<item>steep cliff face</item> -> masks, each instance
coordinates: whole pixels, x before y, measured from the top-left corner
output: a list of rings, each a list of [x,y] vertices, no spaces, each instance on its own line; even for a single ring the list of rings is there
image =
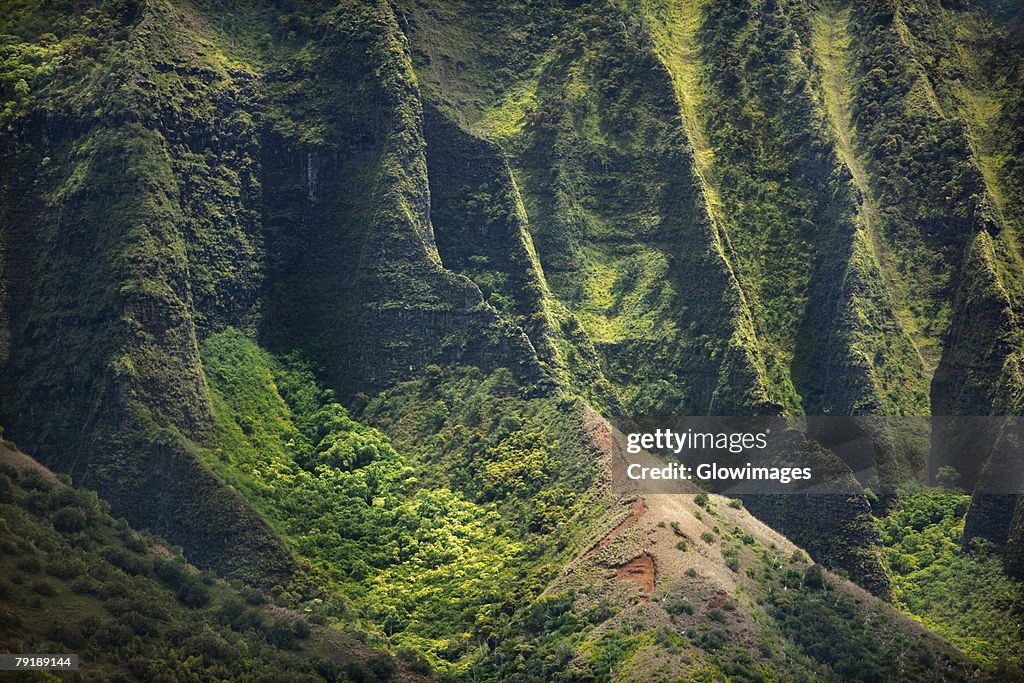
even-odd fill
[[[116,512],[180,541],[197,563],[256,578],[281,576],[292,560],[263,522],[198,463],[188,442],[208,432],[211,416],[197,343],[204,329],[247,319],[255,304],[259,282],[256,224],[259,196],[253,163],[252,73],[217,61],[194,20],[166,5],[125,5],[81,16],[66,42],[51,50],[41,72],[57,74],[51,82],[39,82],[36,107],[8,118],[3,137],[3,240],[8,251],[7,292],[10,351],[3,368],[3,414],[10,431],[54,467],[71,472],[115,501]]]
[[[931,154],[919,149],[917,158],[941,160],[943,188],[931,187],[931,204],[945,208],[930,225],[931,242],[940,246],[950,274],[947,298],[950,315],[931,389],[932,411],[938,415],[1020,415],[1022,407],[1020,313],[1022,300],[1020,168],[1022,99],[1020,62],[1022,26],[1020,8],[1008,3],[982,3],[981,12],[965,12],[962,7],[928,6],[908,8],[896,13],[891,24],[900,36],[904,60],[910,59],[918,76],[918,89],[926,96],[931,119],[944,119],[936,139],[942,146]],[[984,442],[962,450],[982,456],[934,463],[951,465],[960,472],[963,484],[978,491],[968,516],[963,543],[977,536],[1007,545],[1007,568],[1021,576],[1019,533],[1013,528],[1014,508],[1020,506],[1020,496],[983,494],[987,491],[1012,491],[1020,480],[1020,453],[1012,423],[1009,434],[988,428]],[[968,421],[950,421],[943,432],[934,436],[953,444],[952,453],[970,431]],[[964,236],[951,243],[950,236]]]
[[[428,107],[424,117],[424,133],[427,149],[427,164],[430,187],[430,214],[440,259],[448,269],[470,278],[480,289],[485,298],[505,320],[524,331],[536,350],[539,359],[549,367],[557,363],[550,312],[547,307],[547,286],[539,265],[520,195],[502,151],[493,143],[470,134],[436,110]]]
[[[683,133],[668,74],[646,48],[644,33],[621,34],[613,27],[629,17],[610,5],[579,20],[541,69],[535,94],[537,106],[519,138],[505,143],[512,149],[535,229],[539,255],[555,297],[578,322],[600,356],[602,368],[630,414],[689,414],[774,411],[765,387],[765,373],[745,298],[730,267],[718,232],[703,203],[691,149]]]
[[[527,385],[542,376],[533,347],[521,330],[500,317],[473,282],[443,266],[432,227],[422,109],[404,38],[389,7],[380,3],[344,4],[316,19],[323,48],[298,54],[269,79],[272,99],[263,151],[265,205],[264,223],[269,257],[266,307],[262,330],[270,345],[281,348],[304,347],[323,364],[334,385],[345,395],[379,390],[432,362],[475,365],[488,370],[508,364]]]
[[[851,258],[853,276],[842,278],[844,256],[865,245],[856,239],[850,181],[828,150],[823,114],[805,91],[809,69],[790,74],[797,97],[756,83],[766,75],[747,65],[736,73],[751,73],[743,89],[715,78],[704,65],[722,62],[728,41],[688,25],[682,9],[650,8],[651,18],[608,3],[578,13],[550,10],[556,19],[528,21],[525,50],[488,9],[458,9],[469,16],[459,25],[455,10],[407,8],[414,59],[426,96],[443,114],[480,134],[497,140],[509,156],[536,247],[564,377],[598,404],[636,415],[804,411],[786,364],[802,343],[794,368],[832,394],[828,410],[844,413],[877,409],[878,386],[856,345],[861,339],[880,347],[895,325],[874,265],[867,257]],[[743,107],[754,96],[764,97],[776,128],[757,131],[772,144],[788,135],[798,142],[755,158],[713,119],[734,108],[736,130],[753,128]],[[766,26],[728,25],[738,41],[772,47],[762,71],[798,39],[779,12]],[[838,500],[835,514],[801,530],[801,543],[828,533],[825,527],[852,524],[866,540],[874,533],[866,519]],[[801,193],[778,196],[757,184],[767,173],[781,180],[793,175]],[[714,102],[697,111],[691,100],[703,92],[688,89],[697,72],[717,85],[702,95]],[[803,260],[817,258],[810,237],[820,240],[819,288],[809,286]],[[869,336],[850,323],[863,313],[882,329]],[[724,150],[722,160],[713,160],[706,128]],[[486,79],[488,69],[511,74],[507,85]],[[824,333],[835,343],[820,343],[817,316],[828,320]],[[893,462],[887,480],[890,485],[908,468]],[[817,311],[800,323],[794,312],[813,305]],[[775,212],[775,225],[754,209]],[[463,51],[462,46],[486,44],[490,49]],[[807,406],[821,410],[820,400],[810,395]],[[806,234],[782,228],[788,219]],[[459,41],[453,40],[451,22],[460,26]],[[819,131],[815,137],[800,136],[808,127]],[[803,342],[797,333],[800,326],[811,338]],[[777,45],[765,37],[781,31]],[[708,14],[707,25],[724,23]],[[883,575],[878,564],[869,573]]]

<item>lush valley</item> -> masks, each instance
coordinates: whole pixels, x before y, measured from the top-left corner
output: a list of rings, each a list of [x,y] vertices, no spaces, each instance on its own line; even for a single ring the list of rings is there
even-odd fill
[[[1005,667],[1003,676],[1021,675],[1024,653],[1019,617],[1024,611],[1024,593],[1020,584],[1006,577],[996,550],[986,541],[976,540],[968,550],[961,547],[964,517],[970,502],[967,496],[946,491],[911,492],[901,500],[898,508],[879,521],[893,583],[894,603],[971,655]]]
[[[0,425],[40,466],[4,445],[2,573],[0,651],[78,650],[90,677],[274,679],[274,671],[330,680],[938,680],[1023,678],[1024,442],[1012,420],[979,436],[970,420],[1020,415],[1024,407],[1024,233],[1024,10],[1012,0],[721,0],[678,1],[258,0],[102,0],[93,4],[0,0]],[[623,461],[610,424],[674,415],[826,416],[885,416],[854,435],[872,446],[872,462],[855,461],[829,433],[808,433],[822,465],[854,482],[854,494],[726,497],[622,491],[615,483]]]

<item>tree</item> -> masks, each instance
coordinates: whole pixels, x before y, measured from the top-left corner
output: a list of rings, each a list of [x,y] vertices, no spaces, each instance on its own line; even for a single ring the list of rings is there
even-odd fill
[[[937,484],[944,489],[952,491],[956,491],[960,490],[960,474],[954,467],[946,465],[939,467],[936,473],[935,478]]]

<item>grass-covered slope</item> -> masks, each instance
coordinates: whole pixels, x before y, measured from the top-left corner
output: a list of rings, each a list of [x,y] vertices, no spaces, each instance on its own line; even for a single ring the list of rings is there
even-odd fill
[[[323,614],[299,612],[279,595],[276,606],[261,592],[230,585],[186,563],[180,554],[152,535],[136,533],[121,519],[112,519],[109,506],[92,492],[72,487],[6,443],[0,442],[0,631],[0,651],[15,653],[76,653],[84,680],[290,680],[319,681],[343,679],[387,680],[393,675],[409,676],[387,655],[368,647],[353,634],[322,626]],[[53,680],[44,673],[8,673],[0,674],[4,680]]]

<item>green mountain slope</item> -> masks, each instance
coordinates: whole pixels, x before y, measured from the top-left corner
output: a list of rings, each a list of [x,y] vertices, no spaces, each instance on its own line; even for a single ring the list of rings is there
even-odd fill
[[[6,651],[19,653],[44,652],[79,654],[81,671],[96,680],[182,680],[194,677],[240,680],[336,680],[340,675],[377,681],[397,675],[410,680],[420,679],[349,634],[322,626],[323,614],[309,614],[271,603],[257,590],[232,586],[192,567],[155,537],[136,533],[123,521],[109,517],[109,507],[92,493],[69,485],[6,443],[0,443],[0,505],[3,509],[0,537],[2,577],[0,584],[0,637]],[[46,680],[45,674],[4,672],[4,680]]]
[[[499,12],[458,3],[406,7],[423,94],[464,127],[501,144],[510,157],[555,311],[566,310],[573,318],[561,336],[586,359],[592,347],[627,414],[776,411],[799,414],[974,415],[1018,413],[1016,294],[1020,280],[1014,223],[1015,188],[1019,63],[1020,16],[1012,6],[880,3],[870,8],[841,3],[717,3],[683,7],[672,3],[606,3],[542,13],[510,3],[528,18],[509,27]],[[927,463],[927,444],[919,439],[910,449],[884,432],[875,435],[884,458],[865,484],[889,496],[905,480],[952,464],[972,487],[985,462]],[[983,534],[1005,543],[1010,515]],[[1013,45],[1008,56],[993,56],[1004,42]],[[573,321],[588,335],[580,343]],[[583,388],[598,405],[608,401]]]
[[[701,554],[738,610],[710,607],[737,631],[690,620],[654,604],[690,590],[665,573],[601,606],[590,597],[616,588],[616,577],[679,565],[664,527],[674,503],[650,502],[636,554],[601,559],[593,547],[621,502],[610,486],[613,459],[601,417],[639,420],[658,415],[783,415],[978,416],[1018,415],[1024,405],[1021,326],[1024,18],[1016,2],[790,0],[529,2],[362,0],[234,3],[104,0],[95,4],[0,2],[0,422],[27,452],[99,493],[120,516],[181,546],[189,563],[267,590],[279,585],[290,601],[369,632],[443,675],[532,676],[640,676],[648,654],[673,671],[754,677],[753,672],[848,678],[853,663],[793,623],[802,610],[862,646],[874,676],[892,677],[885,642],[923,643],[908,671],[970,672],[973,665],[897,618],[857,627],[884,607],[806,564],[792,577],[759,554],[792,542],[828,567],[958,639],[959,625],[916,604],[891,560],[884,517],[900,507],[907,483],[950,472],[974,495],[957,542],[966,556],[986,538],[1011,577],[1024,573],[1024,506],[1019,495],[986,494],[1023,471],[1018,434],[973,442],[957,420],[938,422],[934,433],[862,423],[877,456],[868,468],[819,433],[821,462],[858,479],[863,495],[747,498],[743,504],[762,522],[716,503],[735,531],[694,528],[687,542],[704,550],[699,534],[732,535],[719,553]],[[974,660],[991,666],[1007,654],[958,642]],[[739,656],[739,642],[766,643],[752,663]],[[632,613],[658,624],[628,632]],[[734,563],[758,565],[733,578]]]

